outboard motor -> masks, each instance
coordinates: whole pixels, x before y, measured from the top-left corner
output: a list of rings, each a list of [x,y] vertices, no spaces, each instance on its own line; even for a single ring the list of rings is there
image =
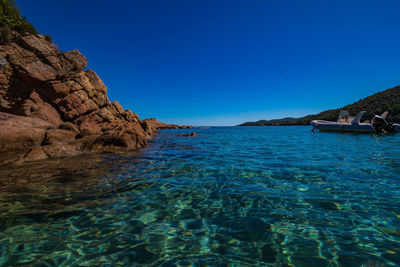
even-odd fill
[[[396,132],[396,126],[395,126],[391,123],[386,121],[384,117],[382,116],[375,115],[371,121],[371,125],[372,124],[374,128],[376,133],[391,133]]]

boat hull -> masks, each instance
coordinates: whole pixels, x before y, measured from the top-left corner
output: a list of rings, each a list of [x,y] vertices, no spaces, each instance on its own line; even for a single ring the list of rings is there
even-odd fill
[[[349,123],[342,123],[326,121],[319,120],[311,121],[311,125],[316,129],[317,129],[322,132],[344,132],[365,133],[375,133],[375,130],[372,124],[366,123],[353,124]],[[400,132],[400,125],[396,124],[395,124],[397,133],[398,132]]]

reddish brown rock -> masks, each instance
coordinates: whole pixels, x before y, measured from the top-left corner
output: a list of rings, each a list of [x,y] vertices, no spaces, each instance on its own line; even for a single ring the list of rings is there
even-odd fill
[[[27,152],[21,156],[18,160],[18,162],[33,161],[47,159],[48,157],[48,156],[44,151],[42,146],[36,146],[32,148]]]
[[[71,121],[75,119],[79,116],[87,112],[88,110],[86,105],[84,105],[78,95],[74,94],[70,94],[63,98],[59,101],[57,101],[57,106],[64,120]]]
[[[47,131],[46,132],[46,133],[42,144],[46,145],[59,144],[68,144],[74,141],[77,135],[77,133],[76,132],[64,129],[51,129]]]
[[[168,124],[160,122],[155,118],[152,118],[148,119],[144,119],[143,122],[146,122],[154,128],[159,129],[186,129],[195,128],[192,126],[186,126],[182,125]]]
[[[1,94],[0,96],[0,107],[3,109],[8,110],[12,108],[10,103],[2,98]]]
[[[46,56],[42,59],[45,63],[49,65],[59,72],[63,71],[62,65],[58,57],[53,55],[49,55],[51,56]]]
[[[1,127],[6,126],[13,127],[34,128],[43,129],[45,130],[54,128],[54,125],[48,122],[44,121],[40,119],[28,117],[14,115],[12,114],[0,112],[0,125]]]
[[[142,126],[145,131],[146,132],[150,135],[152,135],[156,133],[157,132],[157,128],[155,128],[151,123],[150,124],[148,120],[145,120],[141,121],[141,123]]]
[[[51,145],[42,146],[42,147],[48,158],[54,158],[62,156],[66,156],[75,155],[81,151],[78,151],[76,146],[75,145],[61,144],[53,144]]]
[[[118,113],[114,106],[110,104],[107,104],[107,105],[100,109],[97,113],[104,121],[110,122],[117,118],[119,114]]]
[[[77,95],[81,101],[82,102],[88,101],[89,99],[89,97],[86,91],[84,90],[77,90],[79,91],[75,91],[73,94]]]
[[[87,108],[87,112],[90,112],[98,110],[98,107],[92,99],[88,99],[88,100],[84,102],[84,104]]]
[[[43,87],[44,92],[41,93],[49,96],[50,99],[55,99],[67,96],[71,90],[69,86],[67,84],[60,81],[48,81]]]
[[[18,40],[7,45],[0,45],[0,151],[13,151],[21,148],[25,153],[20,157],[20,161],[27,161],[74,154],[89,151],[109,151],[118,150],[122,148],[135,149],[146,146],[148,137],[156,133],[156,127],[152,126],[151,122],[142,122],[136,114],[129,110],[124,110],[117,101],[110,102],[106,94],[107,88],[97,74],[89,69],[85,71],[88,61],[78,50],[69,51],[62,53],[39,35],[26,34]]]
[[[24,115],[30,117],[36,117],[45,121],[49,122],[55,126],[56,127],[62,123],[62,121],[59,114],[55,108],[50,105],[50,104],[43,101],[38,94],[34,91],[30,94],[30,98],[27,99],[22,106],[23,112]]]
[[[102,129],[100,125],[94,122],[86,121],[80,125],[80,136],[100,135],[102,134]]]
[[[65,83],[68,87],[69,89],[70,87],[71,92],[73,92],[81,90],[83,88],[78,82],[73,79],[65,81]]]
[[[80,72],[80,71],[84,70],[88,62],[88,61],[78,50],[74,49],[74,50],[63,53],[62,55],[66,62],[64,65],[68,70],[72,71],[76,71]]]
[[[40,56],[46,56],[56,52],[54,47],[43,39],[41,36],[34,35],[28,34],[30,35],[23,36],[20,40],[21,45],[24,47],[28,50]]]
[[[117,114],[120,115],[123,113],[124,113],[124,109],[122,107],[119,103],[120,102],[114,101],[112,102],[111,103],[115,109]]]
[[[41,145],[47,130],[54,127],[52,124],[37,118],[18,116],[10,114],[0,112],[0,152],[2,151],[19,150]]]
[[[132,112],[133,111],[127,110],[126,110],[121,114],[127,121],[140,123],[140,120],[137,114]]]
[[[20,150],[32,147],[41,145],[43,139],[45,134],[46,130],[35,128],[12,127],[6,126],[2,126],[0,130],[0,151]]]
[[[31,149],[26,153],[22,155],[17,159],[17,163],[25,162],[30,161],[45,160],[43,159],[55,158],[64,156],[68,156],[75,155],[79,153],[79,151],[77,151],[75,146],[71,145],[61,144],[54,144],[52,145],[36,146]]]
[[[192,132],[194,133],[182,134],[178,134],[178,136],[185,137],[195,137],[197,135],[196,132]]]
[[[36,86],[46,81],[55,79],[56,77],[56,73],[54,69],[50,66],[40,61],[36,61],[29,64],[23,66],[19,69],[18,74],[24,82],[25,82],[29,85]]]
[[[75,132],[77,135],[79,132],[79,130],[77,126],[70,122],[66,122],[64,123],[63,123],[59,125],[59,129],[63,129]]]
[[[86,74],[86,76],[89,80],[92,85],[98,90],[104,93],[108,92],[107,91],[107,88],[97,74],[90,69],[88,69],[85,74]]]

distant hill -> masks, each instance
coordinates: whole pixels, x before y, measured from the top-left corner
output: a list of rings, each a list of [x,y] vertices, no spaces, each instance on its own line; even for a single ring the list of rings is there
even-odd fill
[[[238,125],[241,126],[267,126],[290,125],[308,125],[311,121],[315,119],[336,121],[341,109],[348,110],[351,115],[355,115],[362,111],[366,111],[366,113],[362,119],[369,120],[376,114],[380,114],[387,110],[389,114],[386,119],[395,123],[400,123],[400,86],[397,86],[375,94],[374,94],[349,105],[336,109],[327,110],[315,115],[309,115],[299,118],[286,118],[270,120],[261,120],[254,122],[248,122]]]
[[[297,122],[298,118],[287,117],[287,118],[278,119],[266,120],[261,120],[254,122],[247,122],[240,125],[238,126],[262,126],[281,125],[289,125],[293,124]]]

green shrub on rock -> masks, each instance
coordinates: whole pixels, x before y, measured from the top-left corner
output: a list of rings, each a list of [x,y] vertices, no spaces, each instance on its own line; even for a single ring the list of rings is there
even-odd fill
[[[52,37],[50,35],[46,34],[45,33],[44,37],[47,42],[52,43]]]
[[[13,36],[12,31],[19,33],[23,33],[27,32],[33,34],[38,34],[37,30],[33,26],[32,24],[27,21],[25,17],[21,17],[20,12],[16,5],[14,0],[0,0],[0,40],[2,44],[10,42]]]
[[[10,42],[12,38],[12,33],[10,27],[7,25],[1,28],[0,29],[0,44],[5,44]]]

